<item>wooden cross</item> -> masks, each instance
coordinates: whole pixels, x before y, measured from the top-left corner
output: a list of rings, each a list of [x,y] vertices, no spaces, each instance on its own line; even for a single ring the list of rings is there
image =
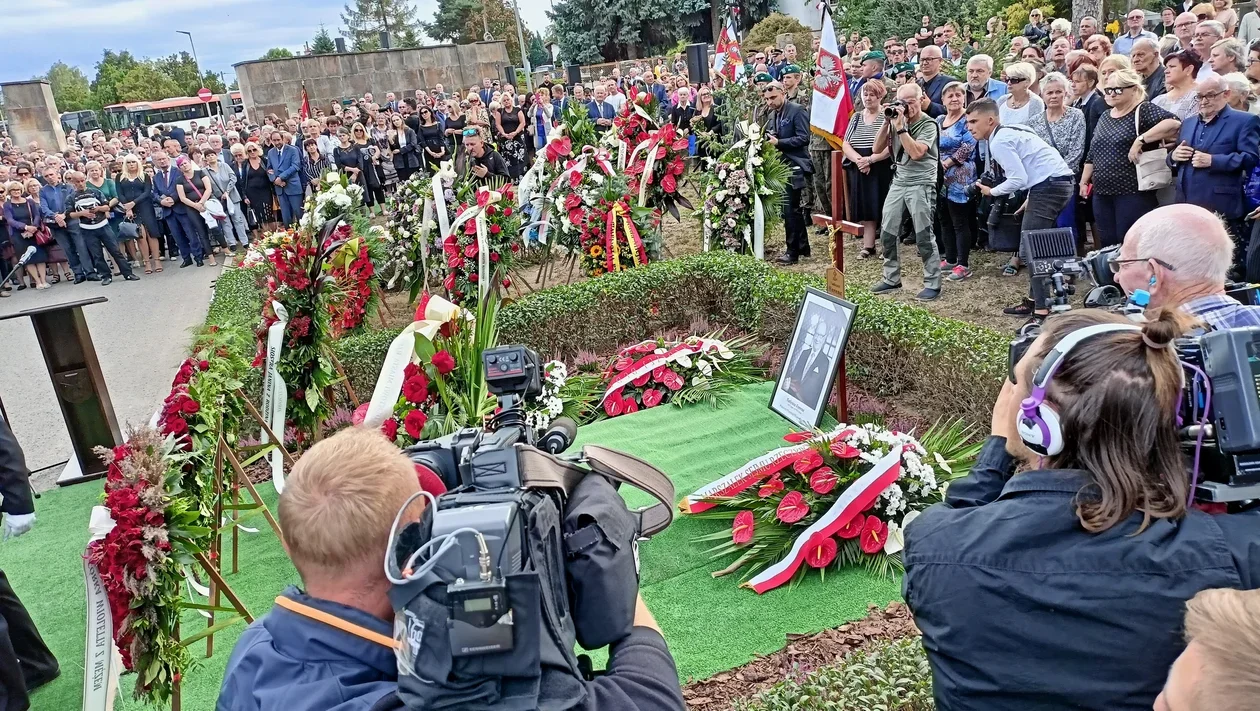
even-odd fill
[[[841,298],[845,297],[843,234],[862,235],[862,224],[844,220],[849,211],[847,187],[842,162],[843,152],[833,150],[830,155],[831,165],[831,215],[812,215],[812,224],[828,228],[828,249],[831,261],[826,273],[826,292]],[[838,371],[835,383],[838,422],[844,423],[848,420],[847,397],[847,382],[844,353],[837,364]]]

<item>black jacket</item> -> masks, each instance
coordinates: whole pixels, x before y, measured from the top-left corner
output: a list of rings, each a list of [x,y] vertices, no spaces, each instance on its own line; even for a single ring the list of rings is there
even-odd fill
[[[990,436],[969,475],[950,484],[945,501],[929,508],[905,530],[903,595],[919,626],[932,668],[937,709],[944,711],[1099,709],[1108,711],[1149,710],[1163,685],[1170,665],[1183,649],[1182,626],[1185,603],[1199,591],[1211,588],[1254,589],[1260,578],[1260,511],[1216,516],[1193,509],[1182,521],[1155,520],[1140,534],[1140,512],[1102,533],[1087,533],[1080,525],[1072,503],[1087,481],[1088,473],[1075,470],[1034,470],[1012,476],[1013,459],[1005,452],[1006,439]]]
[[[810,133],[810,123],[808,113],[799,105],[786,100],[782,108],[772,113],[767,128],[768,132],[778,137],[776,148],[782,153],[784,158],[793,168],[791,182],[791,187],[800,188],[804,187],[805,176],[814,172],[808,149]]]
[[[929,105],[925,112],[929,117],[935,118],[946,114],[946,110],[943,105],[941,95],[945,86],[955,80],[947,74],[939,73],[931,81],[919,81],[924,93],[929,98]]]
[[[25,462],[23,452],[7,421],[0,416],[0,493],[3,497],[0,507],[0,511],[6,514],[22,515],[34,513],[33,497],[29,482],[30,471]]]

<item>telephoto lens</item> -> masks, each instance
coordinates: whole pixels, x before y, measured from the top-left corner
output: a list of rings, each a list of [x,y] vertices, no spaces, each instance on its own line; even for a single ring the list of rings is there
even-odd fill
[[[898,114],[898,104],[892,104],[884,107],[884,114],[886,118],[891,119],[895,118]]]

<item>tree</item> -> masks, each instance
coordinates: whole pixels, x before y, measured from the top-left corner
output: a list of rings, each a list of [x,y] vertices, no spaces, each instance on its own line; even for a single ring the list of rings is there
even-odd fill
[[[753,26],[743,40],[741,45],[747,48],[746,56],[750,56],[752,52],[764,49],[767,46],[776,44],[778,34],[790,33],[794,35],[793,43],[797,45],[798,52],[803,48],[810,47],[812,35],[807,27],[794,17],[781,14],[776,12],[771,14]]]
[[[517,37],[515,14],[508,0],[439,0],[438,10],[432,23],[421,23],[425,32],[434,39],[463,44],[484,40],[487,32],[493,39],[505,41],[510,62],[517,67],[523,64],[520,44]],[[527,28],[522,29],[528,47],[532,35]]]
[[[114,87],[117,93],[117,102],[149,101],[177,96],[181,93],[179,87],[173,79],[162,71],[152,61],[137,64],[127,71]]]
[[[95,64],[96,74],[91,86],[92,93],[98,104],[102,106],[121,102],[116,86],[129,71],[140,64],[127,50],[117,53],[107,49],[103,53],[102,59]]]
[[[320,28],[311,45],[311,54],[318,55],[334,53],[336,50],[336,46],[334,40],[328,32],[324,25],[321,23]]]
[[[409,0],[353,0],[344,6],[341,17],[345,27],[342,34],[350,39],[357,52],[379,47],[379,32],[386,32],[396,39],[409,29],[413,34],[408,35],[409,40],[415,40],[414,32],[416,28],[415,9]]]
[[[420,47],[422,43],[420,34],[411,28],[407,28],[398,34],[394,41],[394,47],[401,48],[411,48]]]
[[[544,65],[551,64],[551,58],[550,54],[546,49],[540,36],[536,35],[529,41],[529,50],[528,54],[531,66],[536,67]]]
[[[710,22],[710,0],[557,0],[549,15],[565,60],[585,64],[648,56],[690,37],[699,26]]]
[[[235,78],[228,88],[228,91],[239,91],[239,83]]]
[[[197,64],[193,57],[187,52],[180,52],[154,61],[155,67],[174,81],[178,88],[176,96],[194,96],[202,86],[202,78],[199,74]]]
[[[220,76],[208,70],[203,73],[199,88],[204,87],[216,94],[221,94],[226,92],[227,88]]]
[[[84,110],[93,107],[93,98],[87,77],[81,70],[59,61],[52,65],[47,73],[40,78],[49,82],[57,108],[60,112]]]
[[[260,59],[264,60],[268,60],[286,58],[290,58],[294,56],[290,50],[286,48],[276,47],[268,50]]]

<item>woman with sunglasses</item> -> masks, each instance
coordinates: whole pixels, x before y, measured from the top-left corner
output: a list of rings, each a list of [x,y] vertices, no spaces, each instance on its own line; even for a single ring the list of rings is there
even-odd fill
[[[479,94],[475,92],[471,92],[467,97],[467,125],[470,127],[482,128],[488,130],[490,126],[490,117],[488,111]]]
[[[1156,191],[1140,191],[1135,166],[1143,151],[1157,148],[1161,141],[1176,139],[1181,122],[1176,116],[1146,100],[1146,92],[1141,75],[1131,69],[1122,69],[1111,73],[1104,85],[1104,98],[1110,110],[1102,114],[1094,130],[1081,177],[1080,190],[1082,196],[1092,195],[1094,216],[1099,236],[1099,247],[1119,244],[1135,221],[1143,215],[1158,206]]]
[[[468,125],[465,110],[468,105],[466,101],[462,101],[457,98],[453,98],[446,101],[447,109],[445,127],[445,134],[448,146],[452,151],[451,155],[456,155],[461,141],[463,129]]]
[[[392,119],[392,126],[389,137],[390,154],[400,182],[406,182],[420,166],[420,149],[416,132],[407,124],[401,115],[395,114]]]
[[[12,180],[5,185],[6,199],[3,206],[3,215],[14,257],[20,259],[27,249],[33,246],[36,250],[32,258],[28,260],[24,269],[34,289],[43,290],[50,288],[44,276],[47,253],[44,247],[38,243],[37,236],[43,226],[43,218],[37,205],[27,197],[25,185],[21,180]],[[28,288],[20,276],[15,275],[18,291]]]
[[[1026,62],[1019,62],[1005,66],[1003,72],[1009,92],[997,99],[1001,125],[1027,125],[1033,117],[1044,113],[1045,107],[1044,102],[1031,89],[1036,79],[1037,72],[1034,66]]]
[[[369,214],[383,214],[385,200],[383,186],[383,181],[379,166],[382,155],[378,148],[369,139],[365,126],[357,121],[352,125],[351,134],[351,139],[361,158],[360,184],[365,188],[364,200]]]
[[[418,137],[419,144],[422,149],[423,164],[427,172],[432,173],[436,172],[441,162],[449,156],[446,142],[442,127],[438,122],[434,111],[426,105],[419,110],[420,126]]]
[[[158,236],[162,235],[153,207],[152,195],[153,187],[151,180],[145,175],[139,158],[134,155],[126,155],[123,160],[123,170],[117,185],[119,198],[126,217],[137,223],[141,231],[137,239],[137,244],[140,250],[145,273],[162,272],[162,268],[159,256]]]
[[[256,143],[250,142],[245,144],[246,159],[241,171],[242,178],[241,183],[244,188],[244,203],[254,228],[267,232],[276,230],[278,226],[275,222],[274,187],[268,174],[261,147]]]

